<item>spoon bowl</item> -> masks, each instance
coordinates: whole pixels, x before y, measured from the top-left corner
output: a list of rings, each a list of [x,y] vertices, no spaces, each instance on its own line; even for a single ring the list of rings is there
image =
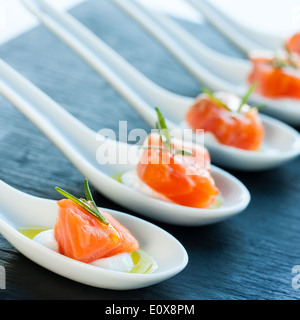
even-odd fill
[[[298,131],[279,121],[265,115],[261,115],[262,120],[265,131],[264,139],[260,148],[258,151],[250,151],[220,144],[211,133],[205,134],[205,146],[209,149],[212,160],[215,163],[235,170],[248,171],[257,171],[268,170],[280,166],[289,161],[298,157],[300,153],[300,141]]]
[[[183,246],[171,235],[162,229],[150,223],[136,217],[120,212],[107,209],[103,209],[114,217],[122,224],[129,229],[139,242],[141,249],[151,255],[157,263],[158,267],[152,274],[139,274],[118,272],[94,266],[69,258],[50,249],[28,238],[18,231],[20,228],[38,226],[38,227],[53,228],[57,215],[58,207],[55,201],[36,197],[26,194],[9,186],[0,180],[0,233],[21,253],[34,262],[49,270],[72,280],[91,286],[108,289],[119,290],[124,290],[135,289],[150,286],[173,277],[184,269],[188,262],[188,256]]]

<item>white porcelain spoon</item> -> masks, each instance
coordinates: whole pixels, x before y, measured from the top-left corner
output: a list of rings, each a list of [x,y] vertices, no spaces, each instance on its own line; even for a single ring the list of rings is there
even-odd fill
[[[139,8],[150,18],[158,25],[168,32],[177,43],[189,53],[198,63],[203,65],[212,72],[222,78],[237,85],[245,81],[246,75],[250,73],[252,66],[251,62],[248,59],[228,56],[209,47],[203,43],[193,34],[184,29],[180,24],[170,17],[166,15],[153,10],[148,10],[139,4]],[[144,21],[144,16],[139,17],[136,12],[135,16],[145,27],[148,26],[147,29],[150,33],[150,26],[152,30],[153,25],[150,19]],[[139,11],[134,11],[133,7],[126,7],[127,13]]]
[[[38,6],[36,1],[28,0],[23,0],[27,7],[55,34],[67,44],[76,52],[117,90],[129,103],[151,126],[155,126],[156,116],[152,106],[158,106],[169,121],[169,128],[179,128],[187,111],[193,104],[195,99],[181,96],[167,91],[152,82],[133,67],[90,31],[67,13],[59,12],[45,1],[38,1],[43,9]],[[299,134],[295,130],[281,122],[262,115],[266,132],[262,152],[250,152],[222,145],[208,135],[204,145],[210,150],[212,162],[238,170],[261,170],[275,167],[296,157],[300,153]],[[131,90],[133,86],[135,93]],[[138,97],[135,92],[140,93]]]
[[[223,63],[221,54],[215,54],[210,57],[207,56],[212,49],[204,51],[196,59],[187,49],[191,48],[183,45],[177,41],[182,41],[182,37],[177,36],[174,38],[175,32],[172,32],[173,37],[166,31],[165,26],[161,24],[161,19],[157,19],[158,15],[145,8],[134,0],[111,0],[115,3],[141,25],[169,51],[198,81],[213,90],[219,90],[231,92],[240,96],[247,91],[248,85],[246,80],[248,75],[249,65],[242,63],[238,60],[226,58]],[[266,98],[257,94],[252,94],[249,101],[254,104],[265,104],[264,113],[274,116],[292,125],[300,125],[300,101],[293,99],[272,99]],[[224,75],[229,74],[231,75],[225,79],[218,75],[212,73],[203,65],[210,66],[218,60],[215,67],[225,69],[216,73]],[[234,65],[236,61],[238,64],[231,70],[229,67]],[[200,46],[204,49],[204,44]],[[239,81],[239,79],[244,79],[244,81]],[[201,58],[201,63],[198,62]],[[236,81],[232,82],[233,78]],[[240,64],[241,68],[238,67]]]
[[[32,196],[15,189],[6,184],[0,180],[0,232],[17,250],[36,263],[49,270],[72,280],[91,286],[116,290],[124,290],[141,288],[158,283],[174,276],[183,270],[187,264],[188,260],[188,256],[186,251],[182,245],[171,235],[162,229],[150,223],[136,217],[121,212],[105,209],[103,209],[114,217],[122,224],[129,229],[139,242],[141,249],[148,253],[157,263],[158,267],[152,274],[139,274],[118,272],[94,266],[74,260],[56,252],[30,239],[18,231],[23,228],[35,226],[49,228],[53,228],[57,215],[58,207],[55,201]]]
[[[225,171],[213,166],[211,172],[224,199],[221,207],[213,209],[200,209],[182,206],[153,198],[146,195],[123,184],[112,178],[112,176],[134,169],[139,160],[141,149],[135,145],[130,145],[106,138],[88,128],[67,112],[35,86],[3,61],[0,60],[0,93],[5,97],[49,138],[73,164],[102,194],[121,205],[150,218],[172,224],[191,226],[214,223],[228,218],[243,211],[247,206],[250,200],[249,192],[241,182]]]
[[[186,0],[186,1],[203,14],[206,19],[213,25],[227,38],[234,44],[248,55],[252,50],[261,49],[276,50],[282,47],[284,40],[279,36],[271,35],[262,31],[259,32],[255,30],[248,28],[245,26],[232,19],[230,16],[226,15],[214,5],[208,1],[204,0]]]

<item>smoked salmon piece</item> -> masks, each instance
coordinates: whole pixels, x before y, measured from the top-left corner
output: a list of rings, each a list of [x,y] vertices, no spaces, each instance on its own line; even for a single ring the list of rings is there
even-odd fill
[[[211,175],[210,170],[210,156],[207,150],[199,145],[182,144],[182,142],[172,142],[171,150],[165,149],[158,134],[150,134],[146,145],[149,147],[144,150],[137,166],[137,174],[140,179],[151,188],[173,202],[180,205],[199,208],[206,208],[213,204],[219,192]]]
[[[235,96],[227,93],[219,103],[206,94],[201,94],[197,99],[194,105],[188,111],[185,119],[190,128],[194,130],[202,129],[206,132],[212,133],[219,143],[238,148],[251,151],[255,151],[259,149],[264,136],[264,129],[257,109],[249,107],[247,112],[233,112],[230,108],[230,100],[235,102],[238,98]]]
[[[58,243],[60,253],[74,259],[87,263],[102,258],[125,252],[133,252],[139,248],[139,243],[128,230],[109,214],[99,209],[101,213],[109,223],[106,225],[84,209],[69,199],[64,199],[57,202],[59,207],[57,220],[54,229],[54,235]]]
[[[285,45],[286,50],[290,52],[300,54],[300,32],[293,34],[286,42]]]
[[[248,78],[249,84],[258,83],[256,90],[257,93],[265,97],[274,99],[283,98],[300,99],[300,56],[288,55],[280,59],[269,54],[269,55],[254,56],[250,57],[253,66]]]

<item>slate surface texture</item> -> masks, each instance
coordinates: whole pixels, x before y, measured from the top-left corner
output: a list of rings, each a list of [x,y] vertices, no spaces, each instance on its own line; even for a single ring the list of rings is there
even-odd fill
[[[230,171],[245,184],[251,193],[252,199],[250,205],[242,214],[221,223],[203,227],[179,227],[150,220],[175,236],[185,247],[189,255],[189,263],[185,270],[173,278],[151,287],[129,291],[112,291],[90,287],[64,278],[37,265],[18,252],[0,235],[0,265],[6,269],[6,290],[0,290],[0,299],[7,300],[59,299],[136,300],[168,299],[191,300],[238,300],[267,299],[274,300],[299,299],[300,291],[292,288],[292,268],[300,263],[300,158],[279,168],[257,173]],[[0,47],[0,57],[15,68],[72,114],[95,131],[105,128],[117,130],[120,119],[128,121],[128,129],[141,128],[150,131],[149,125],[97,74],[74,53],[43,26],[39,26]],[[51,142],[4,98],[0,97],[0,179],[14,187],[30,194],[51,199],[60,199],[59,194],[53,189],[56,185],[78,195],[82,190],[83,177]],[[70,12],[98,35],[138,69],[159,85],[178,94],[196,97],[201,86],[179,63],[146,32],[117,7],[105,0],[90,0],[74,8]],[[182,21],[184,26],[205,43],[219,51],[232,56],[242,56],[240,52],[236,49],[208,24],[195,25]],[[119,206],[104,197],[92,187],[96,202],[101,206],[131,213],[127,209]]]

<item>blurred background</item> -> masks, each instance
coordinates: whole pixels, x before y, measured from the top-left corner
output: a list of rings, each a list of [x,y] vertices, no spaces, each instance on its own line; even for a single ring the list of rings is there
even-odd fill
[[[299,0],[242,0],[209,0],[211,2],[228,15],[235,19],[239,23],[247,27],[272,35],[280,35],[283,39],[295,31],[300,29],[300,4]],[[34,17],[25,9],[19,0],[0,0],[0,44],[28,30],[33,27],[38,23]],[[178,0],[139,0],[140,2],[153,9],[157,10],[197,23],[203,22],[203,18],[184,1]],[[70,8],[86,0],[52,0],[53,5],[63,10]]]

